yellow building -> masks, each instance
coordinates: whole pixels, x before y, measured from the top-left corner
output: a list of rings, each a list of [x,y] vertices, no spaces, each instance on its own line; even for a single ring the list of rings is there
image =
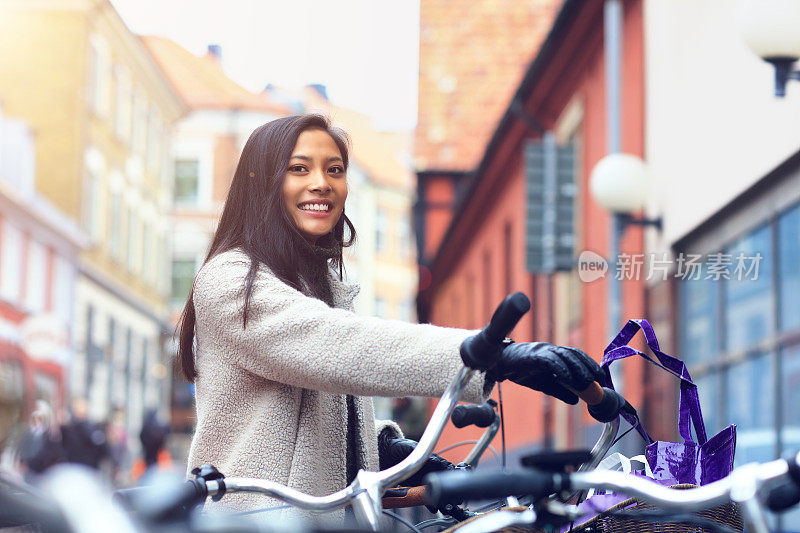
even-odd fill
[[[28,121],[36,138],[36,190],[82,226],[91,242],[80,258],[72,334],[78,349],[70,369],[70,395],[88,397],[94,418],[107,418],[113,405],[126,409],[129,429],[138,428],[144,410],[166,405],[169,382],[162,357],[169,289],[169,214],[172,196],[172,175],[168,166],[171,125],[186,109],[139,39],[127,28],[108,0],[1,0],[0,5],[0,88],[6,113]]]

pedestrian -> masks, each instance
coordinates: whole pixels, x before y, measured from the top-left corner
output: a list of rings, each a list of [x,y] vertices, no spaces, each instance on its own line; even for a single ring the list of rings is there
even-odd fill
[[[67,462],[81,464],[94,469],[99,469],[102,461],[108,457],[108,446],[105,433],[102,427],[88,419],[88,403],[85,398],[78,397],[73,400],[70,412],[70,419],[61,429],[62,439]]]
[[[110,479],[115,486],[121,486],[125,485],[127,480],[124,477],[130,458],[128,438],[129,438],[126,426],[126,410],[122,407],[114,407],[106,425],[106,436],[108,444],[108,449],[110,468]]]
[[[146,414],[140,434],[140,438],[144,454],[144,460],[147,468],[155,467],[159,463],[160,455],[163,464],[163,454],[169,430],[168,426],[158,420],[156,409],[152,409]]]
[[[462,341],[476,332],[358,316],[351,311],[358,288],[343,281],[342,253],[355,239],[355,228],[344,212],[348,189],[348,147],[346,135],[317,114],[281,118],[257,128],[245,143],[212,244],[187,300],[180,324],[179,360],[185,376],[196,385],[197,426],[189,452],[189,469],[210,462],[227,476],[266,478],[316,496],[338,491],[352,481],[359,469],[376,470],[398,462],[413,449],[393,422],[374,420],[371,396],[440,396],[463,365],[458,352]],[[581,351],[542,343],[518,343],[503,348],[498,366],[489,374],[476,373],[464,393],[465,401],[484,402],[497,380],[506,378],[576,404],[577,398],[566,386],[581,390],[602,375],[597,364]],[[221,503],[243,511],[275,503],[257,494],[227,494]],[[432,455],[414,483],[427,471],[452,467],[444,460]]]
[[[35,477],[56,464],[64,461],[65,456],[61,441],[61,436],[56,426],[53,422],[53,414],[50,405],[44,400],[36,400],[34,410],[31,414],[28,427],[20,443],[19,462],[22,468],[25,480],[29,482]]]

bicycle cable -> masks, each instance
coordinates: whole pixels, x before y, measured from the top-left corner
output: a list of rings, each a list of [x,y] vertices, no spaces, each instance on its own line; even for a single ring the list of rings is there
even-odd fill
[[[415,525],[416,528],[420,531],[429,527],[436,526],[451,526],[458,522],[454,519],[450,518],[435,518],[426,520]]]
[[[468,440],[458,443],[454,444],[434,452],[435,454],[440,455],[443,453],[460,446],[471,444],[475,444],[479,441],[475,440]],[[495,459],[499,460],[500,456],[493,446],[489,445],[487,446],[494,455]]]
[[[382,513],[398,521],[408,527],[411,532],[417,533],[421,533],[421,530],[416,527],[416,526],[395,513],[384,509]]]
[[[506,449],[505,430],[505,426],[503,408],[502,392],[501,383],[497,383],[499,406],[500,421],[501,433],[501,452],[502,450],[501,466],[504,471],[506,468]]]
[[[287,504],[273,507],[257,509],[248,511],[242,511],[230,514],[233,516],[244,516],[254,514],[271,512],[286,509],[292,508],[293,506]]]

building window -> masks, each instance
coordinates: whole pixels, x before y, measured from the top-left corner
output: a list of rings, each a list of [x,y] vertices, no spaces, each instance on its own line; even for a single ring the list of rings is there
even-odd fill
[[[199,163],[198,159],[177,159],[175,162],[175,174],[174,197],[176,203],[191,204],[196,204],[198,200],[199,184]]]
[[[152,172],[156,173],[160,170],[161,154],[161,145],[164,141],[163,136],[163,126],[161,122],[161,116],[159,111],[156,107],[151,107],[148,117],[147,130],[146,152],[145,159],[147,168]]]
[[[777,266],[779,283],[779,295],[780,309],[778,326],[782,332],[800,328],[800,283],[800,238],[800,205],[782,215],[778,221],[778,231],[779,261]]]
[[[152,284],[154,279],[154,270],[155,262],[157,259],[157,254],[152,245],[153,240],[152,229],[152,224],[149,224],[143,221],[141,227],[141,259],[142,275],[146,282]]]
[[[143,155],[145,150],[147,139],[147,117],[146,104],[144,99],[137,90],[133,97],[133,104],[131,132],[131,151],[138,155]]]
[[[174,259],[172,263],[172,283],[171,296],[173,301],[177,303],[186,300],[192,287],[195,275],[196,261],[193,257],[192,259]]]
[[[0,297],[7,301],[14,303],[18,303],[21,296],[21,289],[22,267],[21,263],[22,255],[22,235],[21,231],[6,219],[1,221],[2,235],[0,239]]]
[[[130,137],[132,126],[132,101],[130,75],[126,67],[118,66],[113,69],[116,88],[114,123],[115,132],[120,139],[127,141]]]
[[[411,232],[408,218],[403,217],[399,222],[398,233],[398,242],[400,247],[399,254],[400,258],[404,260],[409,260],[413,258],[413,245],[411,237]]]
[[[122,238],[122,208],[121,193],[118,191],[113,191],[110,196],[110,209],[109,213],[110,223],[110,244],[111,254],[116,258],[120,259],[122,248],[121,244]]]
[[[386,212],[379,207],[376,213],[375,236],[375,248],[376,252],[384,252],[387,248],[387,219]]]
[[[86,174],[84,193],[84,203],[83,207],[84,229],[92,240],[96,242],[100,240],[101,236],[101,226],[100,222],[101,210],[101,181],[98,173],[91,169],[87,169]]]
[[[71,323],[72,311],[72,290],[74,279],[74,268],[72,264],[62,257],[58,256],[55,259],[53,297],[54,295],[53,310],[62,321],[66,325]]]
[[[138,220],[132,206],[128,206],[127,213],[127,255],[126,253],[128,267],[130,271],[135,271],[137,262],[136,254],[137,250],[138,231]]]
[[[93,35],[90,37],[89,56],[89,98],[91,109],[97,114],[101,116],[107,116],[109,111],[110,97],[110,53],[108,44],[100,35]]]
[[[26,282],[25,303],[28,310],[34,313],[38,313],[44,311],[45,307],[45,296],[48,284],[47,273],[47,251],[45,247],[37,242],[30,240],[28,246],[27,271]]]
[[[732,261],[730,280],[723,280],[725,299],[725,348],[729,353],[750,348],[766,338],[773,332],[772,319],[773,294],[771,226],[764,226],[741,239],[729,247],[725,255]],[[738,276],[734,274],[736,259],[741,253],[742,258],[760,257],[757,275],[745,276]]]
[[[754,228],[737,240],[721,248],[722,252],[707,255],[697,279],[681,281],[679,289],[679,319],[680,351],[699,387],[701,402],[709,436],[731,423],[737,424],[738,437],[736,458],[737,464],[753,461],[766,461],[799,444],[800,411],[794,408],[799,400],[795,398],[800,380],[800,347],[797,343],[800,327],[797,296],[800,292],[797,267],[800,250],[800,205],[777,214],[770,223]],[[721,275],[711,267],[720,257],[725,258],[725,274]]]

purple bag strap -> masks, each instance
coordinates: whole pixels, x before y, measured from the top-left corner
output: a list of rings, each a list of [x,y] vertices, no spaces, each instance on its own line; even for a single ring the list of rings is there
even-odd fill
[[[694,425],[695,430],[699,444],[703,444],[707,441],[707,437],[696,386],[693,382],[684,362],[661,351],[654,330],[648,321],[643,319],[629,321],[604,351],[604,357],[601,365],[605,372],[607,381],[604,385],[613,388],[609,370],[610,362],[629,357],[633,355],[639,355],[657,366],[663,368],[681,380],[679,410],[679,433],[685,442],[693,442],[690,425]],[[647,345],[655,355],[658,363],[642,352],[626,345],[640,329],[644,332]],[[647,442],[653,441],[640,425],[636,428]]]

